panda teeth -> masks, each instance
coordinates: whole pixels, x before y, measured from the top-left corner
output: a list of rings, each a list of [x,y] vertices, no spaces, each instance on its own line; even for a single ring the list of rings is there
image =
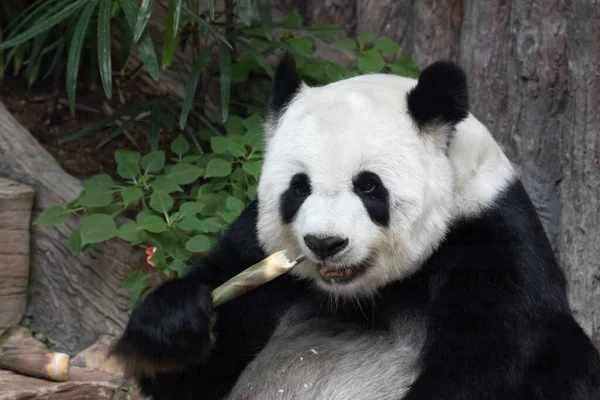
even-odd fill
[[[353,273],[352,269],[334,270],[329,270],[321,267],[320,271],[320,275],[323,277],[344,277],[348,278],[352,277]]]

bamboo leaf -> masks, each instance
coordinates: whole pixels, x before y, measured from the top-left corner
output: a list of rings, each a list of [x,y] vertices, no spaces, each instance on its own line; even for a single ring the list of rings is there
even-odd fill
[[[239,12],[239,16],[243,23],[247,26],[251,26],[252,20],[252,11],[253,1],[251,0],[238,0],[237,3]]]
[[[214,0],[208,0],[208,4],[210,20],[214,20],[215,16],[215,7]]]
[[[238,41],[239,45],[245,49],[255,60],[263,69],[271,79],[274,79],[274,71],[268,63],[264,56],[257,50],[254,47],[246,45],[242,40]]]
[[[213,34],[217,38],[228,47],[233,50],[233,48],[227,40],[225,36],[215,29],[208,23],[202,18],[198,15],[196,13],[192,12],[186,8],[184,10],[187,14],[187,16],[193,19],[200,24],[202,28]]]
[[[273,21],[272,17],[270,1],[268,0],[257,0],[257,5],[261,22],[262,27],[266,38],[271,41],[275,40],[274,39],[273,34]]]
[[[206,64],[216,44],[214,43],[204,48],[195,61],[190,73],[186,87],[179,123],[180,129],[184,129],[194,97],[199,81],[202,70]]]
[[[221,42],[220,51],[220,63],[221,97],[221,112],[222,120],[225,124],[228,118],[231,87],[231,72],[232,66],[230,49],[225,45]]]
[[[152,14],[155,2],[154,0],[142,0],[142,2],[138,16],[135,26],[134,33],[134,41],[138,42],[141,37]]]
[[[28,86],[31,87],[36,80],[43,54],[42,51],[43,46],[48,36],[49,32],[48,30],[40,35],[35,37],[32,48],[30,56],[27,62],[27,67],[25,71],[25,75],[27,79]]]
[[[167,22],[164,34],[163,53],[162,64],[163,68],[171,65],[173,59],[175,54],[177,43],[177,39],[181,14],[182,0],[170,0],[169,2],[167,14]]]
[[[88,26],[92,15],[98,4],[97,0],[87,4],[87,5],[81,14],[72,39],[67,62],[67,94],[69,106],[72,113],[74,113],[75,107],[75,99],[77,80],[81,57],[81,53]]]
[[[112,96],[112,74],[111,51],[111,3],[105,0],[104,1],[100,1],[98,15],[98,46],[97,44],[100,75],[105,93],[109,100]]]
[[[66,6],[62,3],[53,7],[43,15],[48,18],[40,17],[34,25],[33,23],[31,28],[12,38],[8,39],[1,44],[0,45],[0,51],[12,47],[17,46],[50,29],[59,23],[65,20],[78,11],[85,5],[91,6],[87,0],[78,0]]]
[[[159,75],[159,67],[157,57],[153,43],[146,29],[142,34],[142,35],[137,44],[137,50],[142,61],[151,77],[155,80],[157,80]],[[134,31],[138,16],[139,9],[137,3],[133,0],[121,0],[121,5],[126,17],[132,31]]]

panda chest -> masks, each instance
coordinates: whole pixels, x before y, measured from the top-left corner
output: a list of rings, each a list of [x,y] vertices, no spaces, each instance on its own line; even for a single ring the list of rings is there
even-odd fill
[[[418,324],[402,318],[403,324],[412,324],[399,329],[392,327],[388,330],[378,331],[359,329],[350,324],[315,318],[297,321],[292,318],[284,318],[265,347],[242,373],[228,398],[232,400],[269,399],[356,399],[401,399],[418,374],[418,357],[421,349],[424,330],[419,329]]]

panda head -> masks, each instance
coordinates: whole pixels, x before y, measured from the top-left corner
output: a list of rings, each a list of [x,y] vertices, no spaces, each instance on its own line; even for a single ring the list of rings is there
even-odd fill
[[[452,220],[455,178],[448,151],[456,125],[469,116],[466,76],[454,63],[438,62],[423,70],[418,81],[391,75],[368,75],[351,78],[319,87],[308,87],[299,79],[293,57],[286,55],[277,67],[270,119],[266,125],[266,152],[258,190],[258,234],[261,245],[269,253],[285,249],[296,255],[304,254],[307,260],[294,268],[293,273],[312,280],[321,288],[337,295],[371,294],[386,283],[412,274],[441,242]]]

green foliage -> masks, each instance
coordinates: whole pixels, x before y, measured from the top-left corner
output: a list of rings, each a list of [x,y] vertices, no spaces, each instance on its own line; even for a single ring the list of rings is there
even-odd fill
[[[309,84],[320,85],[362,73],[391,73],[414,77],[420,72],[414,62],[402,54],[402,47],[391,39],[366,31],[353,38],[339,38],[342,32],[335,26],[323,23],[306,28],[300,14],[294,9],[279,23],[272,21],[269,0],[239,0],[234,2],[234,10],[217,10],[213,1],[207,1],[208,15],[197,14],[198,0],[168,0],[162,49],[156,49],[147,30],[149,20],[157,8],[155,0],[35,0],[30,8],[12,6],[14,22],[0,33],[0,77],[7,63],[27,64],[26,75],[35,81],[43,54],[67,55],[66,65],[53,61],[50,69],[66,68],[68,101],[73,111],[80,65],[87,57],[98,64],[96,68],[107,98],[112,96],[112,71],[117,63],[111,57],[111,43],[116,38],[122,46],[121,64],[128,59],[130,47],[135,49],[146,72],[156,80],[161,69],[171,65],[179,48],[190,50],[196,57],[189,74],[183,99],[165,98],[140,101],[115,110],[113,114],[61,140],[63,144],[93,133],[117,121],[121,124],[101,142],[100,147],[122,134],[134,124],[147,124],[151,150],[144,154],[121,149],[115,152],[117,180],[107,175],[96,175],[85,180],[79,197],[66,208],[52,206],[44,210],[34,223],[53,227],[64,222],[70,214],[80,217],[80,225],[69,237],[69,246],[76,255],[113,237],[151,249],[150,263],[167,276],[182,275],[193,255],[207,253],[214,242],[256,196],[263,155],[263,113],[271,92],[274,71],[269,61],[272,55],[288,51],[295,55],[300,76]],[[328,42],[357,56],[348,66],[318,58],[315,53],[318,41]],[[133,272],[123,285],[134,305],[148,289],[148,274]],[[204,104],[209,80],[220,82],[220,103],[211,109]],[[161,131],[173,135],[169,148],[159,149],[159,139]],[[256,5],[259,19],[252,19],[252,8]],[[130,219],[123,223],[121,216]]]

